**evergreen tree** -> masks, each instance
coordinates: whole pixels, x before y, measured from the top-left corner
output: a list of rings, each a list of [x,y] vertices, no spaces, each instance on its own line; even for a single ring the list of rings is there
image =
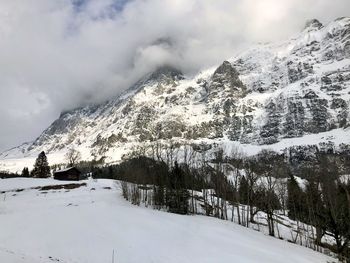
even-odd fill
[[[21,174],[22,177],[30,177],[29,169],[26,167],[24,167]]]
[[[304,221],[303,218],[305,212],[304,209],[304,205],[306,197],[305,196],[303,192],[298,183],[293,175],[291,175],[290,180],[289,178],[287,186],[288,196],[287,203],[288,215],[291,219],[296,220],[296,219]]]
[[[166,194],[166,202],[170,212],[174,213],[183,214],[187,214],[188,212],[188,204],[189,194],[186,188],[186,186],[184,174],[176,161],[173,169],[170,175],[168,189],[167,187]]]
[[[38,156],[35,162],[33,172],[32,170],[33,177],[38,178],[46,178],[50,176],[50,168],[48,164],[47,158],[44,151],[42,151]]]
[[[248,204],[249,200],[249,186],[248,182],[244,176],[243,176],[240,181],[239,188],[239,193],[240,203],[244,204]]]
[[[322,194],[320,186],[318,182],[312,181],[310,179],[306,185],[306,191],[305,189],[306,199],[306,204],[308,208],[308,218],[307,223],[311,224],[311,225],[315,226],[316,230],[316,238],[315,243],[320,246],[321,240],[326,230],[326,213],[324,205],[324,201],[322,199]]]

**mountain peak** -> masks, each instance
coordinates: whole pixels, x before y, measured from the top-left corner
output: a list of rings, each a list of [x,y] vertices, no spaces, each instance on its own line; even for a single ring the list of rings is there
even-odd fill
[[[181,71],[173,67],[168,65],[164,65],[164,66],[159,67],[154,71],[148,75],[146,76],[145,81],[142,82],[145,83],[149,83],[153,82],[167,84],[174,83],[172,82],[184,79],[183,74]]]
[[[338,22],[344,21],[342,22],[349,23],[350,21],[350,17],[340,17],[334,20]]]
[[[239,78],[239,74],[238,72],[229,61],[224,61],[215,71],[212,77],[211,89],[216,90],[224,88],[228,88],[229,89],[231,94],[235,94],[239,96],[243,96],[244,93],[245,95],[246,88]]]
[[[158,67],[154,72],[150,74],[149,79],[156,80],[162,80],[165,78],[178,79],[182,79],[183,77],[183,75],[181,71],[171,66],[166,65],[164,66]]]
[[[214,75],[217,74],[222,74],[227,73],[234,74],[238,74],[232,65],[229,61],[224,61],[216,70],[214,73]]]
[[[322,28],[323,26],[323,25],[319,20],[315,19],[311,19],[309,20],[305,23],[304,30],[318,30]]]

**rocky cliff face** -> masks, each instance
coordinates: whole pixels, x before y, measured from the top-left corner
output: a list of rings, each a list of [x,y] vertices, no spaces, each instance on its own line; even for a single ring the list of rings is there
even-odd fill
[[[349,125],[350,79],[350,18],[340,18],[325,26],[316,20],[309,21],[301,32],[289,40],[281,43],[258,45],[230,60],[224,62],[215,69],[209,69],[192,78],[186,77],[179,71],[170,67],[164,67],[145,77],[122,95],[100,105],[89,106],[64,113],[31,144],[2,153],[0,157],[5,158],[19,156],[33,155],[42,150],[51,153],[62,151],[72,146],[84,152],[86,157],[108,156],[116,160],[117,152],[127,144],[137,144],[141,142],[172,139],[191,142],[210,139],[212,141],[236,141],[243,144],[260,145],[271,145],[289,138],[296,138],[335,130],[346,129]]]

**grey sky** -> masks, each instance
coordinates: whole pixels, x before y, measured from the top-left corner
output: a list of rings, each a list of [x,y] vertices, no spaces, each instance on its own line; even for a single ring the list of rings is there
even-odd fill
[[[203,68],[219,63],[233,55],[252,42],[265,41],[273,41],[287,38],[300,30],[307,19],[316,18],[325,23],[338,17],[349,15],[350,1],[345,0],[161,0],[0,0],[0,151],[34,138],[56,118],[62,110],[91,102],[98,102],[118,93],[147,72],[164,63],[176,66],[188,74],[192,74]]]

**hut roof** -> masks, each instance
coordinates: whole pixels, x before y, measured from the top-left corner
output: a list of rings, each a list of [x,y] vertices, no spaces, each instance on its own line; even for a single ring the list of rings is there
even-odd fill
[[[81,172],[75,167],[70,167],[63,169],[62,169],[54,172],[57,173],[62,173],[72,170],[78,170],[76,171]]]

